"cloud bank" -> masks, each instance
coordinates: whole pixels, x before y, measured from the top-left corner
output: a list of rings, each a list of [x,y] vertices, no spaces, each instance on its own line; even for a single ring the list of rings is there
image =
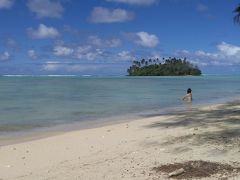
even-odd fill
[[[123,3],[131,5],[141,5],[146,6],[151,5],[157,2],[157,0],[107,0],[105,1],[112,2]]]
[[[10,55],[9,52],[5,51],[6,52],[0,53],[0,59],[1,61],[5,61],[10,59]]]
[[[201,3],[197,4],[196,10],[199,12],[204,12],[208,11],[208,6],[207,6],[203,4],[199,4]]]
[[[118,8],[116,9],[111,9],[103,7],[95,7],[92,12],[90,18],[89,18],[92,23],[119,23],[129,21],[134,19],[134,13],[128,11],[123,9]]]
[[[153,34],[150,34],[146,32],[138,32],[135,34],[135,38],[134,42],[138,45],[140,46],[152,48],[157,46],[159,42],[159,40],[157,36]]]
[[[29,36],[35,39],[39,39],[54,38],[58,37],[60,34],[57,29],[56,29],[52,27],[47,27],[46,25],[42,24],[40,24],[38,28],[39,29],[34,30],[33,28],[29,28],[27,29]]]
[[[89,36],[88,38],[88,42],[91,44],[100,48],[108,47],[111,48],[119,47],[121,44],[121,40],[116,38],[104,39],[102,39],[97,36],[91,35],[93,36]]]
[[[31,50],[33,49],[29,50],[28,51],[27,53],[29,58],[32,59],[37,59],[37,56],[35,50]]]
[[[14,0],[0,0],[0,9],[8,9],[12,7],[14,3]]]
[[[54,18],[61,18],[64,11],[64,9],[61,4],[60,2],[51,0],[29,0],[27,4],[28,7],[30,11],[36,14],[37,18],[43,18],[47,17]]]
[[[240,65],[240,46],[233,45],[225,42],[222,42],[216,45],[217,50],[218,51],[213,53],[202,51],[204,50],[198,50],[194,52],[189,52],[191,51],[185,50],[177,51],[175,54],[175,55],[183,57],[183,56],[189,58],[193,63],[204,66],[211,65],[223,66],[226,65],[231,66],[236,65]]]

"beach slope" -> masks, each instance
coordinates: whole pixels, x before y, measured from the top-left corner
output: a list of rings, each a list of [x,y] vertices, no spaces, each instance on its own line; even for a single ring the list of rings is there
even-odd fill
[[[177,112],[159,116],[146,117],[133,121],[91,129],[68,132],[63,134],[35,140],[0,147],[0,179],[16,179],[23,180],[51,179],[80,179],[84,180],[119,179],[136,179],[140,180],[153,179],[166,179],[168,174],[156,172],[154,168],[165,164],[198,160],[208,161],[229,164],[237,168],[231,173],[216,173],[204,179],[217,179],[226,177],[234,179],[240,179],[239,173],[237,169],[240,165],[240,102],[233,102],[231,103],[206,107],[198,109],[192,109],[182,112]]]

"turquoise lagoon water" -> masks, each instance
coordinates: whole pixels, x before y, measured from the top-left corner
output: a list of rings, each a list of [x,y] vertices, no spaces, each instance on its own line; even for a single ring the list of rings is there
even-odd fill
[[[192,106],[197,106],[203,104],[209,104],[227,101],[237,99],[240,91],[240,76],[216,76],[186,77],[91,77],[65,76],[54,77],[42,76],[36,77],[14,76],[10,77],[0,76],[0,135],[4,135],[19,132],[27,132],[33,130],[54,127],[61,125],[68,126],[78,124],[78,127],[88,124],[92,125],[106,121],[114,121],[118,119],[131,118],[142,116],[165,113],[177,108],[186,108],[187,106],[182,102],[181,98],[185,93],[187,88],[191,87],[193,91],[193,101]]]

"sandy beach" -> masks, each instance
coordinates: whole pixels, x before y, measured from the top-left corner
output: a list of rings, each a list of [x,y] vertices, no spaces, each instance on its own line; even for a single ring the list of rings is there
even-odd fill
[[[193,109],[183,112],[179,112],[158,116],[148,117],[128,122],[90,129],[68,132],[63,134],[25,142],[0,147],[0,180],[6,180],[17,179],[21,180],[54,179],[66,179],[97,180],[106,179],[110,180],[121,179],[135,179],[139,180],[168,179],[168,174],[156,172],[153,168],[172,163],[179,163],[188,161],[201,160],[222,163],[231,165],[236,168],[240,167],[240,102],[233,102],[225,104],[210,106],[197,109]],[[240,179],[240,172],[236,169],[231,173],[218,173],[203,179]]]

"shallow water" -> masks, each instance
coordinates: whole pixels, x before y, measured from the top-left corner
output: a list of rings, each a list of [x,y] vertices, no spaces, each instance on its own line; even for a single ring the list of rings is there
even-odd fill
[[[193,77],[189,76],[185,77],[76,77],[72,76],[66,77],[49,77],[45,76],[39,77],[7,77],[1,76],[0,81],[0,135],[18,132],[24,132],[47,127],[52,127],[65,124],[69,125],[78,122],[90,123],[88,124],[100,123],[108,118],[111,122],[118,117],[134,117],[166,112],[178,108],[187,108],[186,104],[182,102],[181,98],[185,93],[187,88],[191,87],[193,91],[193,99],[192,106],[197,106],[203,104],[210,104],[234,100],[237,98],[240,91],[240,76],[209,76]]]

